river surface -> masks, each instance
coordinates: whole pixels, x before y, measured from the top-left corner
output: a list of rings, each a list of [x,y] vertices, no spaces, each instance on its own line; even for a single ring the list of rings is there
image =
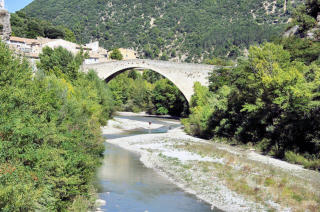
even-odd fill
[[[115,145],[106,143],[106,150],[104,154],[104,159],[103,164],[98,171],[99,193],[99,199],[106,200],[106,205],[99,207],[102,211],[119,212],[180,212],[205,212],[210,211],[210,205],[200,201],[194,196],[184,192],[175,185],[152,169],[145,167],[140,160],[138,154],[130,152]],[[169,124],[163,119],[159,119],[152,117],[123,117],[125,118],[148,122],[157,123],[163,123],[162,127],[152,130],[151,133],[158,133],[165,132],[170,128],[179,127],[180,123],[172,123],[172,119]],[[119,137],[127,137],[129,140],[132,135],[144,133],[149,133],[149,130],[143,129],[136,129],[138,130],[122,133],[105,135],[106,139],[111,139]]]

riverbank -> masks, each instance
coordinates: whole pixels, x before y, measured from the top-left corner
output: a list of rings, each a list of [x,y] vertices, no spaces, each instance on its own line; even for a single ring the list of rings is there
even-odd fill
[[[140,114],[126,113],[120,113],[114,120],[110,120],[107,127],[103,128],[103,135],[119,133],[122,135],[107,140],[107,142],[117,145],[125,149],[139,153],[142,161],[146,166],[154,169],[180,187],[186,191],[195,195],[200,199],[207,202],[213,206],[226,211],[266,211],[270,210],[283,211],[293,211],[300,210],[319,211],[320,201],[320,174],[288,163],[261,155],[251,150],[243,149],[192,137],[185,134],[179,121],[168,119],[157,119]],[[141,134],[150,132],[154,134]],[[151,120],[151,126],[148,125]]]

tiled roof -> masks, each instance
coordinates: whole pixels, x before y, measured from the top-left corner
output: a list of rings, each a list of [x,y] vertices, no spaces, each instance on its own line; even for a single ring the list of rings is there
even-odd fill
[[[40,42],[38,40],[25,38],[16,37],[12,36],[11,38],[10,36],[10,41],[18,42],[23,43],[25,43],[30,45],[34,44],[32,45],[40,45]]]

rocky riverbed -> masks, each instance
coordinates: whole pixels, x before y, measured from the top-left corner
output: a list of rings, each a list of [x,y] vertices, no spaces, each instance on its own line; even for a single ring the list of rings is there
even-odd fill
[[[179,121],[170,119],[152,117],[144,114],[121,113],[116,117],[108,122],[108,126],[102,129],[105,136],[117,133],[122,136],[109,137],[106,142],[114,144],[130,151],[136,152],[141,155],[140,159],[146,167],[152,168],[186,191],[217,208],[227,211],[296,211],[300,210],[307,211],[319,211],[320,201],[320,174],[313,171],[306,170],[299,166],[291,164],[259,154],[252,149],[245,149],[189,136],[184,131]]]

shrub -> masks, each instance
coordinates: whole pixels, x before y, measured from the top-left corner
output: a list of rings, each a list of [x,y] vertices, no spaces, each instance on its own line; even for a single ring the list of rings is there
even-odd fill
[[[0,96],[2,100],[0,106],[0,211],[66,211],[76,199],[84,199],[91,200],[89,192],[92,188],[92,181],[104,150],[100,127],[106,121],[99,118],[103,116],[109,118],[112,110],[112,106],[108,99],[110,99],[101,84],[97,82],[97,78],[92,72],[88,75],[76,74],[72,69],[72,74],[65,72],[63,76],[68,76],[66,79],[57,77],[54,73],[62,73],[60,69],[55,72],[47,73],[41,70],[32,78],[32,68],[26,61],[16,57],[7,49],[4,44],[0,43]],[[40,64],[40,67],[47,67],[49,71],[52,66],[63,67],[58,59],[56,64]],[[70,79],[72,75],[77,78]],[[71,61],[73,57],[68,57]]]

